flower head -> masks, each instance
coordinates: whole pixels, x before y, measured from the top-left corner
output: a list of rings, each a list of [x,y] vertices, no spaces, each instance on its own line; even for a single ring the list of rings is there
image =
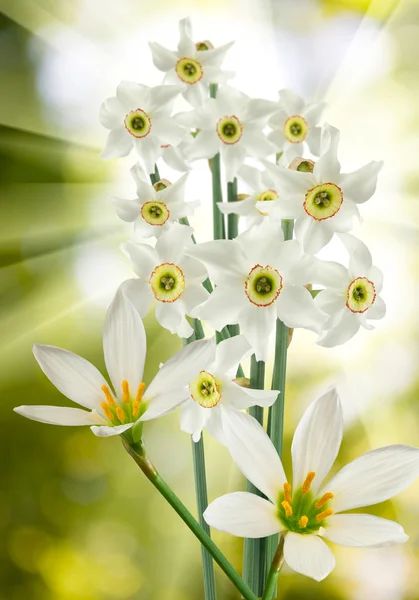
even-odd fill
[[[183,399],[182,390],[202,363],[202,356],[210,342],[206,341],[194,342],[183,349],[163,365],[148,387],[144,384],[143,375],[146,352],[146,339],[143,323],[138,313],[126,297],[119,292],[109,307],[106,317],[103,339],[105,361],[112,385],[107,382],[101,374],[91,363],[75,354],[57,347],[45,345],[34,345],[34,355],[44,373],[61,393],[85,409],[48,406],[19,406],[14,411],[30,419],[51,424],[73,426],[90,425],[92,430],[97,436],[104,437],[120,434],[129,429],[150,410],[154,418],[175,409]]]
[[[223,531],[243,537],[258,538],[281,532],[285,537],[284,557],[289,566],[296,571],[319,581],[326,577],[335,567],[335,558],[323,539],[345,546],[362,547],[373,547],[404,543],[409,538],[398,523],[366,514],[340,514],[344,511],[385,501],[406,488],[419,476],[419,449],[403,445],[390,446],[371,451],[345,466],[325,485],[324,480],[333,465],[341,443],[343,426],[341,406],[336,391],[332,390],[311,404],[297,427],[292,444],[293,475],[291,484],[285,473],[280,459],[271,441],[261,426],[251,416],[222,408],[222,420],[228,448],[239,469],[268,499],[242,492],[225,495],[211,503],[203,515],[208,524]]]
[[[171,84],[184,84],[183,96],[193,105],[197,107],[201,105],[207,97],[210,83],[224,83],[234,74],[220,70],[226,54],[234,42],[228,43],[215,49],[210,42],[192,42],[192,26],[189,18],[184,18],[179,23],[180,38],[177,50],[171,51],[155,42],[148,43],[152,51],[153,63],[158,69],[166,73],[164,81]]]

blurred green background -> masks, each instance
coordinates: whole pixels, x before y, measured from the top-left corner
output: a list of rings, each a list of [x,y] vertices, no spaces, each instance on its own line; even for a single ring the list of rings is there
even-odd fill
[[[308,97],[328,100],[325,119],[342,130],[341,163],[348,172],[375,158],[386,160],[376,196],[363,209],[364,222],[356,233],[367,242],[385,275],[384,295],[389,313],[374,332],[362,332],[342,348],[321,349],[308,332],[296,332],[290,351],[286,414],[285,462],[288,467],[292,432],[308,402],[333,381],[339,386],[345,410],[346,434],[337,467],[373,447],[400,442],[419,445],[418,402],[419,279],[418,248],[419,200],[419,3],[415,0],[272,0],[156,1],[132,0],[0,0],[0,228],[1,343],[0,480],[0,600],[196,600],[202,598],[199,545],[126,455],[118,439],[96,439],[88,429],[52,427],[28,421],[12,413],[13,405],[38,404],[68,404],[42,374],[30,352],[33,342],[56,344],[82,355],[104,370],[100,338],[105,310],[119,283],[132,274],[117,246],[128,237],[130,229],[119,222],[107,199],[113,194],[133,193],[127,173],[135,159],[105,162],[97,156],[106,138],[97,118],[99,105],[124,77],[156,85],[162,75],[152,68],[147,39],[175,46],[178,20],[188,14],[192,17],[197,39],[211,39],[217,44],[237,39],[227,66],[239,72],[234,84],[253,95],[274,98],[281,87],[293,87]],[[335,547],[338,568],[320,585],[285,569],[280,578],[280,599],[379,600],[414,600],[419,598],[419,483],[394,500],[372,508],[370,512],[401,521],[411,539],[404,547],[362,550]],[[177,413],[145,427],[149,453],[160,472],[194,511],[190,439],[179,430]],[[245,485],[224,449],[206,437],[209,499]],[[151,378],[161,363],[181,345],[176,337],[161,329],[151,313],[146,319],[148,346],[146,381]],[[211,210],[208,171],[203,163],[190,178],[189,194],[201,198],[203,206],[194,221],[199,239],[208,239],[207,220]],[[240,570],[242,541],[216,532],[213,536],[236,567]],[[238,599],[238,594],[217,568],[219,600]]]

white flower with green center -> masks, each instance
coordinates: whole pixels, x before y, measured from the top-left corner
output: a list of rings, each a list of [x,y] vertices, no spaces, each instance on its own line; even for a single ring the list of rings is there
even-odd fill
[[[382,162],[373,161],[356,171],[346,174],[340,172],[341,168],[337,158],[337,147],[339,139],[339,131],[333,127],[325,125],[322,131],[322,157],[315,163],[313,173],[289,169],[265,163],[273,178],[281,198],[278,214],[283,219],[296,219],[295,229],[296,237],[301,241],[305,252],[316,253],[331,240],[335,232],[348,232],[353,226],[354,219],[359,217],[358,205],[367,201],[375,192],[378,174],[382,167]]]
[[[103,336],[104,356],[112,387],[90,362],[73,353],[57,347],[46,345],[34,345],[34,355],[44,373],[61,393],[85,409],[48,406],[19,406],[14,411],[30,419],[45,423],[67,426],[90,426],[94,434],[100,437],[118,435],[127,430],[144,417],[155,418],[174,410],[184,400],[184,388],[202,365],[210,344],[208,340],[190,343],[162,366],[148,387],[144,384],[143,375],[146,353],[146,338],[142,320],[128,299],[119,292],[108,309]]]
[[[233,535],[250,538],[260,538],[279,533],[285,536],[284,551],[285,562],[295,571],[319,581],[325,578],[335,567],[335,559],[324,539],[344,546],[357,547],[377,547],[405,543],[409,538],[398,523],[367,514],[340,514],[345,511],[386,501],[409,486],[419,475],[419,448],[403,445],[388,446],[368,452],[344,467],[325,484],[324,480],[336,459],[341,442],[343,427],[341,405],[335,390],[331,390],[310,405],[296,429],[291,449],[293,466],[292,486],[286,475],[276,450],[265,431],[254,418],[240,412],[222,409],[222,421],[228,448],[240,471],[267,499],[250,493],[240,492],[225,495],[212,502],[204,513],[204,518],[210,526]]]
[[[185,136],[185,130],[175,122],[171,115],[174,101],[184,89],[181,85],[160,85],[152,88],[135,82],[123,81],[117,88],[116,97],[109,98],[102,105],[100,111],[100,121],[103,126],[110,130],[106,145],[101,155],[105,158],[123,157],[129,154],[134,147],[144,163],[148,173],[154,173],[154,164],[162,154],[162,147],[168,145],[177,146]]]
[[[298,156],[303,156],[307,147],[314,156],[318,156],[320,151],[321,127],[317,126],[322,112],[325,105],[324,103],[305,103],[303,99],[297,94],[291,90],[284,89],[279,92],[280,101],[277,105],[277,109],[269,120],[269,124],[273,131],[268,135],[268,139],[274,144],[278,152],[284,152],[287,160],[289,161]]]
[[[191,215],[199,202],[185,202],[185,185],[188,174],[183,175],[180,179],[172,184],[167,180],[163,179],[152,185],[138,163],[131,170],[137,189],[137,198],[131,199],[112,198],[111,202],[115,207],[118,215],[122,220],[134,223],[136,233],[139,237],[146,238],[153,236],[157,237],[176,221],[183,217]]]
[[[181,412],[180,421],[182,430],[192,435],[194,441],[198,442],[204,428],[221,443],[226,444],[221,420],[221,407],[225,406],[235,410],[242,410],[254,405],[263,406],[271,406],[277,397],[278,392],[274,390],[259,390],[242,387],[234,381],[239,363],[250,354],[251,348],[249,343],[243,335],[239,335],[220,342],[207,347],[206,355],[201,368],[190,381],[186,391],[185,401],[181,406]]]
[[[188,102],[197,107],[201,105],[208,96],[210,83],[224,83],[233,76],[233,73],[221,71],[221,66],[226,54],[234,42],[233,41],[215,49],[209,41],[193,42],[192,37],[192,26],[189,18],[184,18],[179,23],[180,40],[176,51],[172,51],[155,42],[148,42],[152,52],[153,63],[161,71],[166,73],[164,83],[176,84],[183,83],[184,87],[183,95]]]
[[[267,100],[257,99],[251,99],[243,93],[229,86],[224,86],[218,90],[216,99],[208,98],[200,108],[176,115],[177,121],[183,125],[192,129],[197,128],[199,132],[190,146],[189,157],[191,161],[204,158],[213,158],[219,151],[225,167],[226,181],[233,181],[247,157],[265,157],[274,153],[275,147],[267,140],[263,130],[266,125],[268,118],[275,108],[275,103]]]
[[[201,284],[208,276],[203,264],[185,254],[192,244],[191,236],[194,230],[190,227],[175,223],[158,238],[155,248],[145,244],[129,242],[121,246],[130,259],[134,271],[139,278],[128,280],[122,284],[123,290],[138,310],[141,316],[145,316],[150,306],[155,302],[155,310],[156,318],[163,327],[183,338],[189,338],[194,331],[186,319],[198,305],[206,301],[209,295]]]
[[[206,303],[196,309],[192,315],[206,320],[215,330],[221,330],[226,324],[239,324],[242,332],[249,341],[258,360],[267,360],[268,338],[275,329],[275,322],[278,317],[290,328],[303,327],[320,333],[326,315],[316,307],[310,293],[303,285],[312,282],[312,257],[304,255],[297,240],[283,241],[283,235],[280,224],[264,221],[263,223],[240,235],[234,240],[218,240],[196,245],[188,249],[187,253],[203,262],[216,286]]]
[[[350,259],[348,269],[336,262],[330,262],[318,261],[317,280],[327,288],[316,295],[315,304],[324,312],[330,316],[324,327],[325,331],[321,334],[318,343],[323,346],[330,347],[345,343],[355,335],[361,326],[367,329],[373,329],[368,320],[377,320],[385,317],[386,309],[384,301],[379,295],[382,289],[383,276],[380,270],[372,264],[372,257],[367,247],[360,240],[348,234],[340,234],[340,238],[347,249]]]
[[[249,187],[251,192],[245,199],[234,202],[227,202],[219,203],[218,208],[224,214],[236,214],[246,219],[246,229],[250,229],[253,226],[262,223],[265,217],[269,216],[279,202],[279,196],[275,188],[274,182],[270,174],[267,170],[263,171],[247,165],[243,165],[238,172],[238,178],[244,181]]]

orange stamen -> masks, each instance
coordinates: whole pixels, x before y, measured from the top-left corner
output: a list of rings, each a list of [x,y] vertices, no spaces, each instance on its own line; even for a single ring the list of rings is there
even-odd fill
[[[140,403],[142,399],[145,387],[145,383],[143,382],[141,382],[138,387],[138,388],[135,401],[136,402]]]
[[[111,411],[108,404],[104,401],[101,404],[101,406],[106,416],[109,420],[113,420],[114,418],[114,416]]]
[[[287,482],[285,482],[283,488],[284,486],[284,499],[289,503],[293,502],[292,501],[291,490],[291,485]]]
[[[141,401],[137,400],[135,400],[132,405],[132,413],[133,417],[134,417],[138,416],[139,412],[140,405]]]
[[[311,484],[315,476],[315,472],[309,472],[307,475],[302,487],[302,493],[305,494],[308,492],[311,486]]]
[[[284,501],[280,503],[284,509],[285,513],[287,517],[291,517],[293,513],[292,507],[291,506],[288,501]]]
[[[328,501],[334,497],[334,494],[329,492],[326,492],[314,505],[316,509],[323,507]]]
[[[127,381],[125,380],[122,381],[123,400],[125,403],[129,403],[130,401],[130,396],[129,385]]]
[[[327,509],[316,516],[316,520],[319,521],[323,520],[324,519],[333,514],[334,511],[331,509]]]
[[[299,522],[299,526],[302,528],[306,528],[308,523],[308,517],[305,515],[304,515],[300,518]]]
[[[119,405],[116,409],[116,413],[119,420],[122,424],[125,420],[125,414],[123,410]]]
[[[108,386],[106,385],[102,385],[101,388],[105,396],[107,401],[111,406],[115,406],[116,403],[112,395]]]

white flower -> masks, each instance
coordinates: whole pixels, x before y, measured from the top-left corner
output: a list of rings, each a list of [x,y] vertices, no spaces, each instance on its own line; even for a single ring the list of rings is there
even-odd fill
[[[146,244],[128,242],[122,246],[130,259],[134,272],[138,275],[138,279],[132,279],[123,283],[122,287],[124,291],[143,317],[154,300],[157,300],[155,312],[156,317],[160,324],[171,332],[185,338],[191,337],[193,330],[184,316],[190,315],[196,306],[206,301],[209,295],[207,291],[203,288],[202,283],[207,277],[207,272],[200,262],[186,255],[185,252],[192,244],[191,236],[193,231],[191,227],[176,223],[160,236],[154,248]]]
[[[258,361],[267,359],[267,342],[275,327],[275,323],[278,316],[289,328],[302,327],[320,332],[321,326],[326,317],[315,305],[310,293],[303,285],[311,282],[312,272],[312,258],[304,255],[297,240],[283,241],[283,235],[280,224],[265,222],[240,235],[234,240],[218,240],[196,245],[188,249],[187,253],[203,262],[216,287],[206,303],[196,309],[193,315],[207,320],[214,329],[220,330],[227,324],[240,324],[241,330],[250,343]]]
[[[129,154],[133,147],[143,160],[148,173],[153,173],[156,160],[162,155],[162,146],[169,144],[177,146],[185,135],[184,129],[177,124],[171,116],[174,99],[182,92],[184,86],[176,85],[163,85],[152,88],[134,82],[124,81],[117,88],[116,97],[109,98],[102,105],[100,111],[100,120],[102,125],[110,130],[105,148],[100,156],[106,158],[121,157]]]
[[[322,156],[315,164],[313,172],[302,172],[265,163],[273,177],[282,200],[279,204],[281,217],[287,219],[296,219],[295,230],[297,239],[301,240],[305,252],[316,253],[331,240],[335,232],[348,232],[352,227],[354,218],[359,216],[358,204],[365,202],[374,194],[378,175],[383,163],[374,161],[351,173],[340,174],[340,165],[337,158],[337,147],[339,139],[338,130],[326,124],[322,131]]]
[[[234,42],[229,43],[214,49],[210,42],[206,41],[194,43],[192,39],[192,26],[189,18],[184,18],[179,23],[180,40],[177,51],[171,51],[155,42],[148,42],[152,52],[153,63],[161,71],[166,72],[165,83],[184,83],[183,95],[193,106],[200,106],[208,96],[210,83],[224,83],[234,74],[221,71],[221,65],[227,52]]]
[[[190,170],[189,155],[189,148],[193,140],[192,135],[187,135],[177,146],[166,144],[161,147],[161,158],[169,167],[177,171],[184,172]]]
[[[186,400],[181,406],[181,430],[191,434],[195,442],[199,441],[203,428],[221,443],[225,443],[221,417],[221,406],[226,406],[236,410],[242,410],[254,405],[263,406],[271,406],[277,397],[279,392],[272,390],[266,390],[250,389],[240,386],[232,380],[235,378],[238,365],[250,352],[250,345],[242,334],[222,341],[217,345],[213,344],[207,351],[205,362],[190,381],[186,393]]]
[[[91,363],[75,354],[57,347],[46,345],[34,345],[34,355],[42,370],[59,391],[74,402],[87,409],[47,406],[19,406],[14,411],[30,419],[51,424],[73,426],[89,425],[97,436],[104,437],[121,434],[132,426],[151,410],[154,418],[175,409],[183,399],[185,386],[199,369],[210,342],[203,340],[191,343],[165,363],[147,388],[142,380],[146,353],[146,339],[143,323],[134,306],[119,292],[108,309],[103,336],[103,344],[105,361],[113,389],[99,372]]]
[[[235,214],[246,218],[246,230],[263,222],[264,218],[272,212],[279,201],[278,192],[274,189],[275,185],[271,175],[268,170],[262,171],[254,167],[243,165],[238,172],[239,179],[241,179],[249,186],[251,193],[247,198],[233,202],[225,202],[217,204],[219,209],[223,214]]]
[[[342,412],[337,394],[333,389],[311,404],[296,429],[292,445],[293,475],[291,486],[285,474],[277,452],[263,428],[249,415],[222,409],[223,425],[229,450],[240,471],[265,495],[267,499],[248,493],[240,492],[225,495],[211,503],[203,515],[210,526],[234,535],[250,538],[261,538],[280,532],[285,536],[284,558],[291,568],[318,581],[326,577],[335,567],[334,556],[321,537],[343,546],[362,547],[375,547],[404,543],[409,538],[398,523],[366,514],[339,514],[345,511],[385,501],[409,486],[419,475],[419,449],[404,445],[389,446],[368,452],[344,467],[327,483],[323,481],[329,472],[338,453],[342,437]]]
[[[381,291],[383,278],[380,270],[372,264],[371,254],[366,246],[358,239],[348,234],[340,234],[340,238],[348,251],[350,258],[348,269],[338,263],[318,261],[318,281],[327,287],[316,295],[315,304],[330,317],[324,326],[325,330],[320,337],[318,343],[322,346],[330,347],[345,343],[356,334],[361,325],[367,329],[374,329],[368,323],[368,319],[376,320],[385,317],[386,307],[384,301],[379,295]]]
[[[218,90],[216,99],[210,98],[198,109],[176,115],[177,121],[186,127],[199,129],[199,133],[191,144],[189,158],[193,160],[204,158],[211,158],[219,152],[225,166],[227,181],[233,181],[239,169],[247,157],[265,157],[274,153],[275,147],[267,140],[263,130],[269,116],[275,108],[275,103],[267,100],[257,99],[251,99],[243,93],[229,86],[225,86]]]
[[[303,156],[307,146],[313,155],[318,156],[320,151],[321,128],[317,126],[322,112],[325,105],[324,103],[305,103],[303,99],[297,94],[291,90],[284,89],[279,92],[280,100],[278,104],[278,110],[270,117],[269,124],[273,130],[267,137],[275,146],[278,152],[284,152],[288,161],[298,156]]]
[[[177,181],[172,184],[166,180],[161,180],[152,185],[139,164],[132,166],[131,173],[137,186],[137,197],[131,200],[116,198],[111,200],[116,209],[118,215],[123,221],[134,222],[136,234],[140,237],[147,238],[153,236],[157,237],[179,219],[192,214],[199,202],[185,202],[185,185],[188,174],[184,175]]]

